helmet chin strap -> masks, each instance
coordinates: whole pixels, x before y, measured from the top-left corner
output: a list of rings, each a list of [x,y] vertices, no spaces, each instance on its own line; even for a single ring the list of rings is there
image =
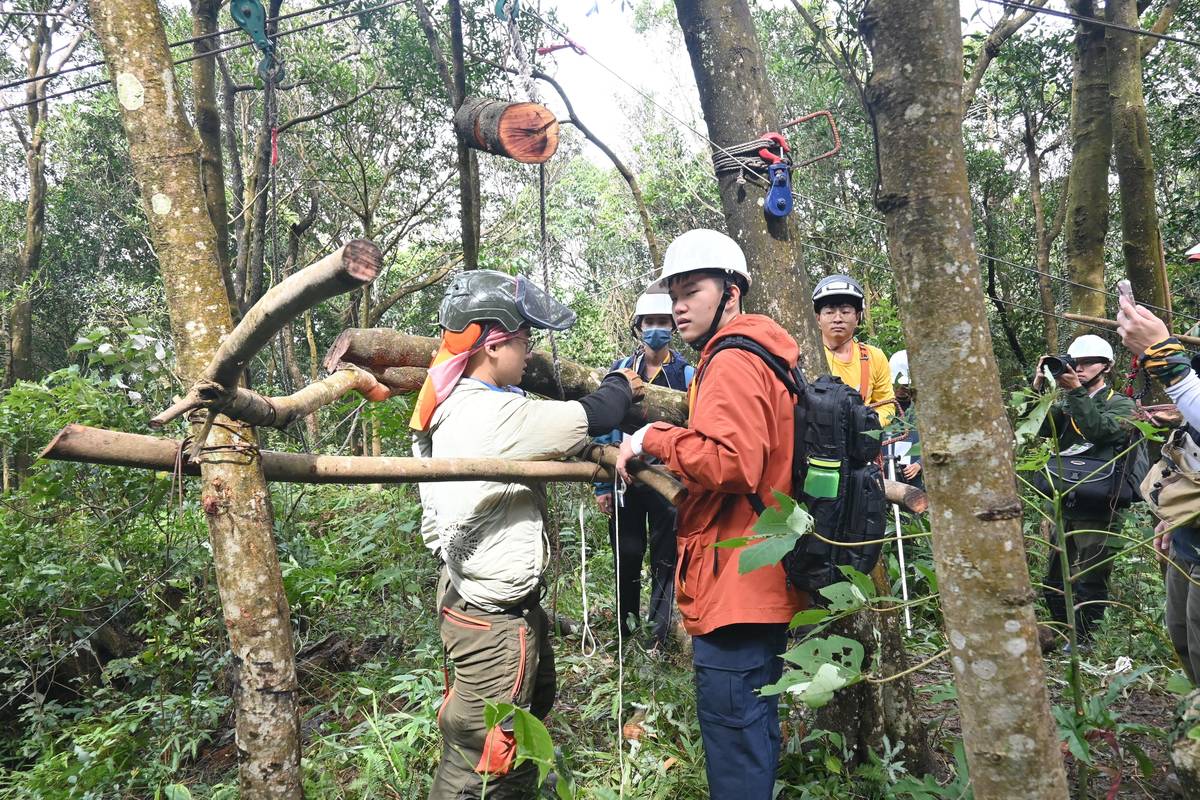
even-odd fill
[[[728,301],[731,297],[730,286],[730,281],[724,278],[722,296],[716,307],[713,318],[708,329],[703,336],[699,338],[693,346],[698,350],[703,350],[715,335],[718,329]]]
[[[1081,382],[1082,386],[1090,391],[1098,382],[1102,380],[1109,370],[1109,368],[1106,368],[1089,380],[1085,382]]]

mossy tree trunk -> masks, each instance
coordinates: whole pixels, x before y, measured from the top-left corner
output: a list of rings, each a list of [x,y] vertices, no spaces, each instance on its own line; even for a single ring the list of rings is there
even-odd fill
[[[1037,642],[1034,605],[1022,538],[1022,508],[1013,477],[1012,433],[1005,412],[989,329],[974,238],[961,127],[962,53],[959,4],[954,0],[868,0],[860,24],[875,64],[867,89],[877,142],[881,175],[876,204],[886,216],[889,248],[915,383],[923,388],[918,420],[928,475],[934,555],[974,794],[979,800],[1067,797],[1066,781],[1049,705],[1043,664]]]
[[[676,0],[675,6],[693,68],[709,139],[720,147],[730,147],[779,129],[780,119],[747,0]],[[783,218],[766,215],[759,204],[766,192],[757,182],[738,183],[738,175],[732,172],[717,176],[727,231],[744,250],[754,281],[748,309],[771,316],[797,339],[805,373],[816,375],[828,372],[819,332],[811,305],[811,287],[803,262],[796,214]]]
[[[780,118],[747,0],[676,0],[676,9],[693,68],[709,138],[718,146],[730,147],[779,129]],[[803,264],[799,225],[796,213],[782,219],[765,214],[760,204],[766,190],[754,182],[739,183],[735,172],[717,176],[727,231],[743,247],[754,281],[748,308],[771,316],[797,339],[806,375],[827,374],[828,368],[811,303],[811,285]],[[904,741],[906,761],[913,764],[927,763],[929,756],[927,741],[913,711],[911,683],[904,675],[891,684],[875,684],[839,694],[822,711],[823,724],[846,732],[849,741],[871,744],[885,734],[893,742]],[[847,622],[838,632],[856,638],[871,652],[880,651],[880,659],[888,671],[902,672],[906,658],[895,615],[864,616]]]
[[[1064,255],[1069,279],[1079,285],[1070,285],[1071,311],[1104,318],[1105,244],[1109,221],[1108,177],[1113,135],[1109,103],[1107,48],[1104,28],[1090,23],[1077,23],[1073,64],[1072,103],[1070,121],[1072,157],[1068,181],[1067,206],[1064,233]],[[1087,17],[1098,17],[1095,0],[1073,0],[1070,4],[1072,12]],[[1085,333],[1090,330],[1081,327],[1078,332]]]
[[[1127,275],[1138,300],[1162,308],[1170,309],[1170,302],[1156,202],[1154,166],[1143,89],[1142,54],[1142,37],[1130,32],[1110,28],[1107,32],[1108,86],[1112,123],[1113,143],[1119,186],[1123,250]],[[1106,0],[1105,14],[1108,21],[1128,27],[1138,27],[1138,0]]]
[[[195,131],[188,124],[179,87],[175,83],[161,17],[155,0],[89,0],[92,21],[116,86],[121,116],[155,251],[161,264],[180,374],[188,384],[200,376],[232,325],[213,223],[208,211],[201,172],[201,151]],[[290,618],[273,537],[273,512],[252,429],[222,418],[209,435],[208,445],[227,450],[218,461],[202,456],[202,505],[207,517],[220,596],[236,670],[237,735],[242,798],[299,798],[302,794],[295,668]]]

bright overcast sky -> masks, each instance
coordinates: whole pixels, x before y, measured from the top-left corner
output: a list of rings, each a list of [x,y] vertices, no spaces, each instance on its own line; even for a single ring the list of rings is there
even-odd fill
[[[705,133],[688,56],[680,32],[674,28],[669,41],[664,41],[664,31],[657,30],[647,37],[635,33],[632,2],[619,0],[548,0],[547,6],[556,9],[558,18],[594,59],[565,50],[556,52],[548,69],[564,87],[583,122],[591,128],[600,139],[622,155],[627,155],[631,138],[625,122],[626,110],[637,106],[641,100],[636,90],[605,70],[606,66],[627,82],[654,96],[655,101],[701,132]],[[962,16],[968,20],[968,29],[987,29],[1004,12],[1001,6],[979,0],[961,0]],[[542,100],[563,117],[565,113],[552,89],[546,86]],[[750,0],[779,7],[781,13],[795,14],[787,0]],[[1058,27],[1069,25],[1068,21],[1043,16],[1030,23]],[[586,143],[585,156],[604,165],[608,160],[594,147]],[[704,141],[696,137],[697,149]]]

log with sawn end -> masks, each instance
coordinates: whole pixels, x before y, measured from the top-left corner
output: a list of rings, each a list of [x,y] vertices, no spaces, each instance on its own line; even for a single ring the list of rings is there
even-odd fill
[[[426,368],[440,344],[436,338],[412,336],[388,328],[346,329],[334,340],[323,362],[326,369],[335,369],[340,363],[352,363],[369,370],[395,394],[417,391],[424,380]],[[648,421],[664,421],[676,425],[687,424],[687,393],[646,384],[644,398],[626,420],[627,425],[636,426]],[[561,382],[566,399],[577,399],[594,390],[603,379],[606,370],[592,369],[569,360],[559,359]],[[548,397],[557,397],[559,393],[551,354],[534,350],[520,388]],[[928,496],[915,486],[885,479],[885,493],[889,502],[895,503],[915,514],[928,509]]]

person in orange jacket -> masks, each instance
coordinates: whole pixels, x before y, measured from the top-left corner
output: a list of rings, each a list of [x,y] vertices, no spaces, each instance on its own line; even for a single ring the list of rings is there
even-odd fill
[[[715,542],[748,535],[757,519],[750,494],[772,506],[773,491],[792,492],[794,400],[761,357],[741,349],[725,349],[713,356],[714,345],[729,336],[749,337],[793,368],[800,354],[792,337],[770,317],[744,313],[743,302],[752,282],[742,249],[727,235],[700,228],[678,236],[667,249],[661,275],[648,291],[669,291],[679,335],[702,354],[691,389],[689,425],[685,428],[656,421],[623,441],[618,469],[626,483],[630,480],[624,465],[635,455],[651,454],[682,479],[689,493],[678,511],[676,595],[684,627],[693,637],[696,695],[710,794],[714,800],[771,800],[780,750],[778,698],[759,695],[758,689],[781,678],[788,622],[806,605],[806,597],[790,586],[779,563],[742,574],[737,567],[741,549],[714,548]]]

